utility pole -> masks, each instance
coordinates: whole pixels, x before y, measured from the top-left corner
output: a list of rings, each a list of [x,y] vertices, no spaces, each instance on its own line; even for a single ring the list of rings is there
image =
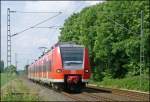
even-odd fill
[[[10,8],[7,8],[7,67],[11,65],[11,36],[10,23],[10,15],[11,13],[15,13],[15,11],[11,11]]]
[[[142,81],[142,69],[144,66],[144,48],[143,35],[144,30],[143,29],[143,18],[144,20],[143,15],[144,17],[143,11],[141,11],[141,28],[140,41],[140,89],[142,85],[141,79]]]
[[[10,8],[8,8],[7,11],[7,67],[11,65],[11,39],[10,26]]]
[[[17,70],[17,63],[18,65],[17,57],[17,53],[15,53],[15,60],[16,72]]]

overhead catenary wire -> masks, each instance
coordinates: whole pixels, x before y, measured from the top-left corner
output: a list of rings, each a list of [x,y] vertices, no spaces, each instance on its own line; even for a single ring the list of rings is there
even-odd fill
[[[35,28],[49,28],[49,29],[53,28],[58,29],[56,28],[61,28],[63,26],[50,26],[48,27],[45,26],[41,27],[32,27]]]
[[[17,13],[61,13],[59,12],[34,12],[22,11],[14,11]]]
[[[33,28],[43,23],[48,21],[48,20],[52,19],[57,16],[61,14],[63,12],[59,12],[58,14],[48,18],[34,25],[23,30],[19,32],[12,35],[10,36],[12,37],[24,32]]]
[[[121,24],[108,17],[106,16],[105,16],[107,19],[113,22],[123,28],[131,33],[135,34],[135,32],[133,32]]]

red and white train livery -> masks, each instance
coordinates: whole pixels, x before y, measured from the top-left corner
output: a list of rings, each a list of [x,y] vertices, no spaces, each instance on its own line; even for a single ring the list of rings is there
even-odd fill
[[[43,55],[37,60],[28,67],[28,78],[32,80],[38,81],[52,85],[52,87],[58,88],[61,87],[72,90],[80,90],[85,86],[88,81],[89,77],[90,79],[91,72],[89,60],[88,49],[83,46],[70,43],[59,43],[57,44],[51,48],[52,49]]]

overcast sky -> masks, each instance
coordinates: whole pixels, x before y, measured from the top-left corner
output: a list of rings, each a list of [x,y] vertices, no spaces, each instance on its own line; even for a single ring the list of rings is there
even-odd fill
[[[1,55],[2,53],[2,58],[5,62],[5,66],[6,66],[7,46],[7,8],[10,8],[10,10],[17,11],[42,12],[40,11],[49,12],[63,12],[60,15],[40,25],[39,26],[39,27],[56,26],[63,26],[65,19],[66,19],[74,12],[78,12],[82,10],[85,7],[93,5],[103,1],[1,1],[1,27],[2,47],[1,45],[2,49]],[[58,37],[60,34],[60,30],[58,29],[51,29],[43,28],[39,29],[35,28],[37,29],[31,29],[19,35],[12,37],[12,64],[15,64],[15,53],[17,53],[18,66],[18,70],[23,69],[26,64],[33,62],[33,60],[38,58],[41,54],[43,52],[37,48],[43,46],[50,48],[53,45],[58,41]],[[42,14],[36,13],[32,14],[26,13],[21,13],[17,12],[15,13],[11,13],[11,34],[13,34],[32,26],[39,22],[44,20],[57,14],[55,13],[50,13]]]

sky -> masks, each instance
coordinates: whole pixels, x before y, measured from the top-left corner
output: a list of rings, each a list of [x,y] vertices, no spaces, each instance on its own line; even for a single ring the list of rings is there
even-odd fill
[[[74,13],[79,12],[85,7],[91,6],[104,1],[1,1],[1,45],[1,51],[2,58],[0,59],[4,60],[5,65],[6,67],[7,53],[7,8],[10,8],[11,11],[16,11],[16,13],[11,13],[10,18],[11,30],[11,34],[15,34],[42,21],[58,14],[59,13],[19,13],[24,11],[27,12],[62,12],[61,14],[46,22],[38,26],[39,27],[61,26],[62,26],[67,18]],[[39,47],[44,47],[42,46],[49,48],[54,45],[58,41],[58,37],[60,34],[60,30],[58,29],[38,28],[34,28],[29,30],[28,30],[13,37],[12,38],[12,53],[11,51],[12,57],[12,64],[16,65],[15,64],[15,52],[17,55],[17,60],[18,62],[17,67],[18,65],[17,70],[22,70],[26,64],[30,64],[42,54],[42,50],[39,49]]]

